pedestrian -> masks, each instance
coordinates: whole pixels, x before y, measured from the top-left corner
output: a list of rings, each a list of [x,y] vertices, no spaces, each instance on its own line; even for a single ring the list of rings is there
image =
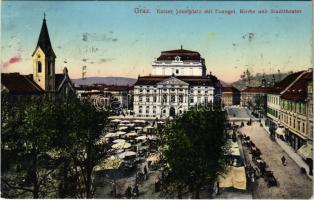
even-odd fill
[[[148,172],[147,166],[145,164],[144,169],[144,174],[146,175]]]
[[[135,185],[133,189],[133,195],[134,193],[137,198],[139,196],[139,192],[138,185]]]
[[[128,186],[125,193],[126,198],[130,199],[132,196],[132,191],[131,193],[132,188],[129,186]]]
[[[283,165],[285,166],[286,164],[286,159],[283,155],[281,159]]]

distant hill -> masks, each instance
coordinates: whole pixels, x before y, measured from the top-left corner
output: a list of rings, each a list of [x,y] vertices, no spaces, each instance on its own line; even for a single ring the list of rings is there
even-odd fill
[[[261,73],[257,73],[251,77],[250,85],[248,86],[253,87],[257,87],[261,85],[261,81],[263,77],[263,76]],[[247,86],[247,80],[245,79],[240,79],[240,80],[233,82],[232,85],[233,85],[237,88],[241,90],[246,88]],[[294,72],[291,72],[293,71],[285,73],[278,74],[274,74],[275,78],[275,82],[279,82],[280,81],[288,75]],[[265,74],[264,76],[266,80],[267,82],[267,84],[271,84],[273,78],[273,74]]]
[[[231,86],[230,85],[232,84],[222,81],[221,79],[220,82],[223,87]]]
[[[133,78],[119,77],[86,77],[84,80],[80,78],[81,79],[72,79],[72,82],[76,85],[87,85],[98,84],[115,85],[132,85],[138,80]]]

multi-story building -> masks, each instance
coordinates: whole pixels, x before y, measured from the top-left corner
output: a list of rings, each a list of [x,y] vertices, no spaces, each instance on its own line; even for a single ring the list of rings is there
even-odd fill
[[[267,95],[267,114],[268,122],[270,122],[266,125],[273,126],[277,126],[279,125],[280,113],[280,108],[281,110],[280,103],[280,96],[285,90],[291,86],[294,82],[304,71],[300,71],[295,73],[287,75],[282,81],[276,82]]]
[[[236,88],[233,86],[226,86],[222,88],[222,102],[224,106],[240,105],[240,91]]]
[[[308,126],[309,121],[308,116],[308,103],[307,99],[309,98],[308,89],[308,85],[312,80],[312,75],[313,75],[311,70],[305,71],[280,95],[280,122],[285,128],[286,132],[285,137],[287,141],[294,149],[298,149],[305,144],[307,140],[312,140],[312,134],[309,129]]]
[[[198,52],[186,50],[181,48],[182,49],[161,52],[161,54],[153,63],[153,71],[152,75],[146,76],[139,76],[137,81],[134,86],[134,112],[136,116],[141,117],[164,118],[181,114],[192,106],[199,104],[210,105],[215,103],[215,90],[217,93],[221,92],[220,83],[216,77],[212,75],[206,75],[206,70],[205,61]]]
[[[261,86],[259,87],[248,87],[241,91],[241,100],[240,105],[246,107],[250,108],[255,113],[261,116],[262,115],[266,115],[267,103],[267,93],[269,93],[270,89],[269,87],[265,87]]]
[[[309,81],[308,83],[307,90],[308,95],[307,96],[307,112],[308,116],[307,119],[308,119],[307,126],[307,137],[311,140],[313,140],[313,81]]]
[[[98,84],[95,84],[91,85],[84,85],[76,86],[76,90],[77,96],[81,99],[88,99],[93,101],[97,101],[95,103],[104,108],[109,109],[114,109],[119,110],[126,109],[131,110],[133,105],[132,100],[133,102],[133,86],[112,85]]]

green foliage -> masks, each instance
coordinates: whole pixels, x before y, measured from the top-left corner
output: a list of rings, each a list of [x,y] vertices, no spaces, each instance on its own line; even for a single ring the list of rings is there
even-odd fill
[[[64,198],[68,197],[77,198],[92,197],[92,174],[94,166],[106,155],[107,144],[97,144],[108,122],[108,113],[103,111],[96,110],[93,105],[87,102],[82,102],[75,98],[70,98],[65,101],[55,101],[52,99],[44,98],[22,99],[13,102],[5,96],[3,96],[1,113],[2,119],[2,141],[1,145],[2,157],[2,176],[1,180],[2,184],[2,196],[10,198],[26,197],[30,197],[30,195],[34,198],[47,197],[54,198],[59,197]]]
[[[222,111],[218,110],[209,111],[201,107],[198,107],[186,112],[180,117],[171,123],[165,130],[162,136],[163,147],[162,152],[163,159],[165,163],[164,177],[163,181],[164,185],[164,191],[169,194],[175,191],[181,193],[186,191],[195,192],[195,198],[198,198],[200,189],[204,186],[212,184],[220,173],[225,169],[226,163],[224,155],[227,149],[226,130],[226,113]]]

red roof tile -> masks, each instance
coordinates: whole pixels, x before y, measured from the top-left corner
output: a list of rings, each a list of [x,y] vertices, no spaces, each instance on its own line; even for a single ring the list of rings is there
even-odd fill
[[[240,91],[236,88],[233,86],[225,86],[227,87],[222,87],[222,92],[229,92],[236,93],[240,93]]]
[[[157,61],[170,60],[175,60],[175,57],[178,56],[179,56],[181,61],[192,60],[190,61],[195,60],[200,61],[202,59],[199,53],[198,52],[182,49],[175,49],[177,50],[162,51],[160,56],[157,59]]]
[[[300,71],[295,73],[294,73],[287,76],[282,80],[279,82],[275,83],[275,84],[272,89],[269,93],[272,94],[278,94],[284,90],[286,88],[304,72],[305,71]]]
[[[176,78],[187,83],[191,86],[213,86],[213,83],[210,77],[194,76],[175,76],[175,78]],[[135,85],[155,85],[159,82],[166,79],[173,77],[171,76],[142,76],[144,77],[139,77]]]
[[[313,72],[309,72],[311,71],[304,73],[290,88],[281,95],[281,98],[284,99],[294,101],[305,101],[307,97],[307,87],[309,82],[313,80]]]
[[[41,94],[45,92],[32,80],[31,76],[23,75],[18,74],[20,73],[2,73],[1,76],[1,84],[7,88],[11,94]]]

